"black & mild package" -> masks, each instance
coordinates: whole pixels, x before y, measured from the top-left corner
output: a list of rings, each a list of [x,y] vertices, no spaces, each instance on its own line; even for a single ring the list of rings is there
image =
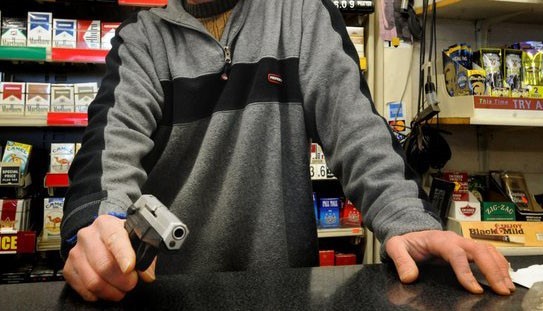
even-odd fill
[[[513,49],[503,49],[503,56],[504,62],[503,66],[504,78],[504,86],[509,89],[511,93],[511,97],[524,97],[524,93],[522,89],[522,51]]]
[[[508,89],[504,88],[503,80],[502,65],[502,50],[494,48],[482,48],[474,53],[474,60],[481,68],[485,70],[486,74],[486,91],[487,95],[498,96],[509,96],[509,92]]]

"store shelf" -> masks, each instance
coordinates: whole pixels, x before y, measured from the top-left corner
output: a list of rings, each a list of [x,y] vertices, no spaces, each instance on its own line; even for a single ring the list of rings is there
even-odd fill
[[[36,233],[33,231],[0,231],[0,254],[30,253],[32,253],[35,251],[36,237]]]
[[[38,47],[18,47],[0,46],[0,59],[9,60],[16,60],[39,61],[45,61],[47,57],[47,52],[46,48]]]
[[[57,188],[68,187],[69,185],[69,181],[68,174],[66,173],[47,173],[44,180],[44,187],[47,188]]]
[[[95,49],[84,49],[62,48],[51,48],[51,55],[48,61],[53,62],[62,62],[85,63],[105,63],[105,58],[109,50]]]
[[[0,60],[26,61],[51,62],[63,62],[86,63],[105,63],[105,57],[110,50],[94,49],[60,48],[28,47],[16,47],[0,46]]]
[[[337,237],[359,236],[362,237],[364,236],[364,230],[360,227],[351,227],[349,228],[337,228],[323,229],[319,229],[317,230],[318,236],[318,238]]]
[[[118,5],[133,6],[154,7],[159,7],[167,5],[168,0],[118,0]]]
[[[34,127],[57,126],[66,126],[83,127],[88,124],[88,120],[87,113],[80,113],[70,112],[64,113],[50,112],[46,115],[40,116],[4,116],[0,117],[0,127]]]
[[[460,124],[483,125],[534,126],[538,127],[543,126],[543,98],[516,98],[481,96],[449,96],[446,90],[443,75],[438,75],[438,94],[440,111],[439,115],[441,124]]]
[[[496,17],[500,17],[514,13],[520,13],[507,21],[514,23],[526,23],[543,24],[543,0],[452,0],[441,0],[436,3],[437,13],[437,17],[440,18],[475,21],[473,20],[484,20]],[[415,0],[415,10],[417,14],[422,14],[422,0]]]

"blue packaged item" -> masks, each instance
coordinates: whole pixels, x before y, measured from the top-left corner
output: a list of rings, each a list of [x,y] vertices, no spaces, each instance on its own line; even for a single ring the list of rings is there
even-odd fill
[[[340,198],[320,198],[319,203],[320,201],[319,208],[319,220],[320,228],[336,228],[340,226],[340,210],[341,202]]]

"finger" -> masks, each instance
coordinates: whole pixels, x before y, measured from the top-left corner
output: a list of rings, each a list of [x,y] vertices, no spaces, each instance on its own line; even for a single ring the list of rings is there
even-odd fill
[[[388,255],[394,263],[398,273],[400,280],[404,283],[411,283],[415,281],[418,277],[419,272],[416,263],[413,259],[409,253],[408,247],[400,237],[392,237],[386,244],[386,250]]]
[[[97,301],[98,297],[85,288],[83,281],[78,274],[75,268],[72,264],[72,260],[69,256],[63,268],[63,276],[66,281],[84,300],[89,301]]]
[[[484,290],[478,282],[473,274],[470,266],[468,261],[468,257],[465,251],[460,247],[455,247],[452,249],[448,248],[447,252],[443,253],[441,247],[439,250],[441,255],[451,266],[460,284],[466,289],[472,293],[477,294],[481,294]]]
[[[100,232],[100,236],[107,248],[114,256],[122,272],[125,273],[134,270],[136,257],[128,236],[128,234],[124,228],[124,221],[112,216],[106,215],[102,215],[102,221],[97,223],[98,229]]]
[[[77,285],[77,290],[82,296],[85,299],[94,297],[102,299],[117,301],[121,300],[125,295],[126,293],[112,286],[104,280],[95,272],[86,259],[86,252],[83,252],[81,248],[75,249],[75,248],[70,251],[70,258],[74,263],[77,262],[77,265],[71,265],[70,269],[72,269],[71,275],[79,280],[74,280],[75,287]]]
[[[156,277],[155,272],[156,262],[157,258],[155,257],[148,269],[147,269],[144,271],[139,271],[138,274],[143,281],[149,283],[155,281]]]
[[[506,270],[507,265],[505,259],[495,260],[501,256],[493,252],[493,247],[485,243],[479,243],[469,240],[465,240],[464,243],[465,244],[464,248],[471,253],[475,263],[488,282],[491,288],[497,293],[501,295],[507,295],[511,294],[511,290],[509,288],[508,280],[506,280],[508,273]]]
[[[510,267],[509,263],[506,259],[494,246],[490,245],[487,246],[489,246],[489,250],[497,263],[497,265],[500,270],[504,280],[504,282],[510,291],[513,292],[516,290],[515,286],[510,275]]]

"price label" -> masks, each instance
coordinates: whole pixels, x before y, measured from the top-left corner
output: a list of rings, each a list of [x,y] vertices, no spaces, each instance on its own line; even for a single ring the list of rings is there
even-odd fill
[[[330,169],[328,168],[326,164],[310,164],[310,175],[311,179],[323,179],[334,178],[334,176]]]
[[[17,234],[7,234],[5,235],[1,235],[0,238],[0,253],[13,253],[17,251]]]
[[[0,168],[0,183],[3,184],[20,184],[20,167],[16,166],[3,166],[1,167]]]

